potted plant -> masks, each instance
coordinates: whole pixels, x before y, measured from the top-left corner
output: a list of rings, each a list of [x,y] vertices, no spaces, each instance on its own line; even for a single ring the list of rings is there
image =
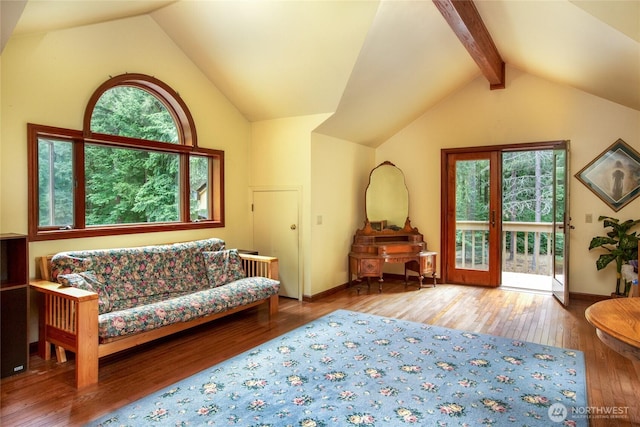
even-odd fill
[[[596,261],[597,270],[601,270],[613,261],[616,263],[616,287],[615,296],[625,294],[620,292],[621,274],[623,264],[627,263],[631,260],[638,258],[638,237],[635,232],[631,233],[630,230],[640,223],[640,219],[636,220],[628,220],[621,223],[618,219],[601,215],[598,220],[603,222],[603,227],[613,229],[608,232],[606,236],[597,236],[592,238],[588,249],[601,248],[606,250],[607,252],[601,255]]]

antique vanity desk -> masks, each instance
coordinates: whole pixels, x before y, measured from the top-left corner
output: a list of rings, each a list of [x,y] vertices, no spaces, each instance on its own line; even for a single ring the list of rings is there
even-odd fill
[[[371,171],[365,199],[367,219],[363,228],[356,231],[349,255],[349,284],[352,285],[354,275],[358,281],[366,277],[369,286],[371,277],[378,279],[380,293],[382,289],[384,263],[399,263],[404,264],[405,285],[408,284],[409,272],[418,273],[419,288],[423,286],[424,277],[433,277],[433,286],[436,286],[436,252],[427,251],[427,245],[419,231],[411,226],[408,216],[408,193],[402,171],[390,162],[385,162]]]

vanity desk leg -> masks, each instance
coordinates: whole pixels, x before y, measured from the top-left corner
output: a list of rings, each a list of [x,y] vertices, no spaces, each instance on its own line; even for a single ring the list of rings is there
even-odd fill
[[[381,276],[378,280],[379,284],[379,293],[382,293],[382,284],[384,280]],[[371,277],[366,277],[367,282],[368,292],[370,292],[371,286]],[[362,281],[362,279],[356,279],[359,283],[358,282],[358,287],[356,288],[358,295],[360,292],[360,285]]]
[[[350,258],[349,260],[348,273],[348,280],[347,287],[349,288],[354,286],[354,284],[357,286],[356,289],[358,296],[360,293],[363,279],[358,274],[359,269],[357,265],[354,265],[354,260]],[[367,277],[367,287],[370,292],[370,277]],[[357,276],[354,281],[354,275]]]
[[[357,278],[355,279],[356,291],[359,296],[363,282],[362,284],[363,280],[362,278]],[[370,279],[370,277],[366,277],[368,291],[370,291],[371,284]],[[350,281],[348,287],[352,287],[353,285],[353,281]]]
[[[406,266],[405,269],[405,286],[406,288],[409,284],[409,276],[408,272],[410,269],[409,270]],[[423,285],[423,281],[424,277],[422,274],[419,274],[418,277],[418,283],[419,281],[418,289],[421,289]]]
[[[409,276],[410,278],[409,272],[412,271],[418,273],[418,283],[419,281],[418,289],[421,289],[422,287],[424,276],[420,271],[421,271],[420,265],[419,265],[418,261],[412,260],[405,263],[405,287],[409,286]]]
[[[433,287],[436,287],[437,282],[436,279],[436,258],[437,254],[434,252],[425,252],[420,253],[418,260],[410,260],[405,263],[405,286],[407,286],[409,281],[409,272],[411,271],[418,274],[419,289],[423,288],[423,280],[427,277],[431,276],[433,279]]]

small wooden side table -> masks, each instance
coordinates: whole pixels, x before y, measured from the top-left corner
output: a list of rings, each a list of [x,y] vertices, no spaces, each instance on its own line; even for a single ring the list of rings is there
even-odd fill
[[[602,342],[617,352],[633,360],[640,361],[640,298],[616,298],[598,302],[585,309],[585,314],[586,320],[596,328],[596,333]]]

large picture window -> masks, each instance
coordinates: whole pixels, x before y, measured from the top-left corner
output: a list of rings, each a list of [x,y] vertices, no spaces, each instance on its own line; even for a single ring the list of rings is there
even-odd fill
[[[172,89],[157,79],[139,74],[126,74],[111,79],[98,88],[90,100],[85,111],[83,131],[72,130],[32,124],[28,124],[29,164],[29,230],[31,240],[42,240],[224,226],[224,152],[217,150],[199,148],[192,118],[186,106]]]

